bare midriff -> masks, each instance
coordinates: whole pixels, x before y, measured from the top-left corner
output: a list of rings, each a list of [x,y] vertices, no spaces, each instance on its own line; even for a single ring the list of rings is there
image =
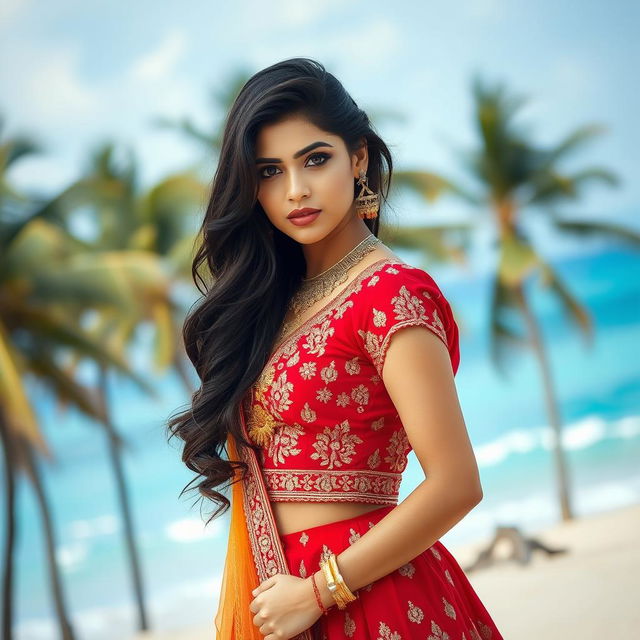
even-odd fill
[[[271,503],[278,530],[282,536],[316,526],[354,517],[383,507],[386,505],[363,503],[349,503],[283,502],[271,502]]]

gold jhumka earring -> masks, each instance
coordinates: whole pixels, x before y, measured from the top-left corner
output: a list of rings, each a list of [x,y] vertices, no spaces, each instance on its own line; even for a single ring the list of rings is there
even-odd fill
[[[379,194],[372,191],[368,186],[368,178],[364,170],[360,168],[359,178],[357,184],[361,186],[360,192],[355,200],[356,204],[355,206],[357,215],[361,218],[367,218],[369,219],[377,217],[379,208]]]

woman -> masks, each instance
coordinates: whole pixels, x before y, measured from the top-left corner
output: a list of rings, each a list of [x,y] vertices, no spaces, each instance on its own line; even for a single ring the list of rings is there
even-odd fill
[[[202,381],[189,410],[169,423],[185,443],[183,462],[203,476],[198,491],[220,504],[213,517],[231,505],[231,522],[221,595],[215,622],[218,640],[336,638],[495,640],[503,638],[456,561],[438,539],[483,498],[477,467],[457,398],[454,380],[459,361],[458,330],[449,305],[432,277],[401,260],[377,238],[381,197],[386,201],[392,170],[391,153],[338,80],[313,59],[293,58],[268,67],[252,77],[241,90],[227,117],[220,157],[202,230],[204,239],[193,264],[194,280],[203,262],[212,276],[199,307],[185,320],[185,347]],[[408,452],[414,449],[426,478],[398,505],[398,491]],[[215,488],[229,481],[232,501]]]

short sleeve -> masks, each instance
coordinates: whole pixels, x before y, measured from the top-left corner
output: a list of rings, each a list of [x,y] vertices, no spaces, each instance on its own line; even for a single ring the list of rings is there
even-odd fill
[[[404,263],[401,263],[383,267],[377,272],[364,280],[354,302],[355,312],[353,316],[355,322],[354,335],[358,348],[374,365],[381,377],[386,354],[393,335],[405,327],[422,326],[434,333],[446,346],[450,356],[454,375],[457,370],[459,362],[458,331],[451,308],[443,293],[430,275],[423,270]]]

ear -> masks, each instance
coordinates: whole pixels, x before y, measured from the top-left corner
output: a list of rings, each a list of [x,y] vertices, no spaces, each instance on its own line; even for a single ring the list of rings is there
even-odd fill
[[[352,167],[354,178],[358,179],[360,176],[360,169],[364,170],[366,174],[368,166],[368,150],[366,138],[362,137],[359,148],[352,154]]]

